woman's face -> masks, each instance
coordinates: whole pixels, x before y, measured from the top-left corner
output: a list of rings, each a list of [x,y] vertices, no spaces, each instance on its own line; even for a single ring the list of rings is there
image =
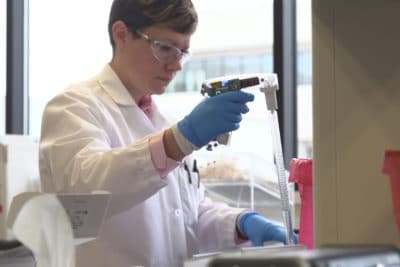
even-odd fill
[[[164,57],[167,55],[179,55],[188,51],[190,43],[191,33],[187,34],[181,34],[161,26],[153,26],[142,29],[139,33],[141,37],[137,38],[129,30],[122,21],[114,23],[113,34],[116,45],[114,56],[111,63],[112,67],[131,94],[137,103],[143,95],[160,94],[165,92],[166,88],[178,71],[182,70],[182,62],[178,59],[174,57]]]

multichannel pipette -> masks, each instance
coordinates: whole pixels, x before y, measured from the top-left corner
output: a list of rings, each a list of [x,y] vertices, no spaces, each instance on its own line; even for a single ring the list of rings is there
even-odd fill
[[[294,244],[294,237],[291,212],[289,200],[288,187],[287,178],[285,172],[282,148],[279,125],[277,114],[278,107],[277,102],[276,93],[279,88],[276,74],[266,74],[246,74],[235,76],[228,76],[207,80],[203,82],[201,91],[203,95],[213,96],[227,92],[255,86],[260,86],[260,89],[265,95],[268,113],[270,117],[275,161],[277,168],[281,206],[284,224],[285,223],[287,244],[290,245]],[[227,144],[231,133],[227,133],[218,137],[217,141],[222,144]]]

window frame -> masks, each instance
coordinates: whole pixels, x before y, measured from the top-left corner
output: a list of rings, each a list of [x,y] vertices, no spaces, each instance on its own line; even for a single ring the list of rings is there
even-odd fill
[[[28,113],[29,109],[28,72],[28,17],[28,0],[7,0],[7,21],[6,52],[7,56],[6,75],[6,121],[5,128],[6,134],[28,134],[29,118]]]
[[[274,64],[274,72],[277,73],[280,89],[277,94],[278,108],[278,118],[280,129],[285,168],[288,169],[291,159],[297,157],[298,148],[297,131],[297,57],[296,0],[274,0],[274,44],[273,48]]]

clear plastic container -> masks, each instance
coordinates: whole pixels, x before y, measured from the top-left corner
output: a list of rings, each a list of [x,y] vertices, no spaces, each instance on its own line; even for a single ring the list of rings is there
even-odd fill
[[[249,153],[239,153],[231,147],[220,147],[210,153],[209,151],[197,152],[196,157],[198,162],[201,175],[201,180],[206,189],[206,194],[214,200],[224,202],[233,207],[245,208],[257,211],[267,218],[275,222],[283,225],[284,223],[282,216],[281,202],[277,174],[277,166],[273,163],[255,154]],[[294,186],[289,183],[289,200],[291,209],[294,210]]]

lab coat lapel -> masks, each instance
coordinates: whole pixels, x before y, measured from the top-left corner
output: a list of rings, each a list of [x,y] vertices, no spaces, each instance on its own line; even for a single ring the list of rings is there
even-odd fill
[[[128,126],[133,132],[137,133],[139,138],[159,131],[168,126],[168,122],[165,118],[159,111],[155,103],[152,103],[152,120],[143,112],[133,99],[126,88],[122,83],[119,78],[109,65],[107,64],[97,78],[100,85],[119,107],[128,124]]]
[[[98,80],[99,84],[114,101],[116,103],[121,106],[137,106],[135,102],[132,97],[119,78],[109,65],[107,64],[102,71],[98,76]]]

